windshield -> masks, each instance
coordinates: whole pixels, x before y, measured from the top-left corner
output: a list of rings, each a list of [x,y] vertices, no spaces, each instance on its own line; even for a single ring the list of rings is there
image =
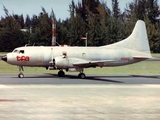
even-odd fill
[[[19,53],[19,50],[15,49],[14,51],[13,49],[13,53]]]
[[[24,50],[20,50],[16,49],[12,51],[14,52],[12,53],[20,53],[24,54]]]

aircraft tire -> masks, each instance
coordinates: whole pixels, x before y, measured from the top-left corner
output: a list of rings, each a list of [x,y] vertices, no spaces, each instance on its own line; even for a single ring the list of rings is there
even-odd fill
[[[86,78],[86,75],[83,73],[81,73],[77,76],[82,79]]]
[[[24,74],[23,73],[19,73],[18,76],[20,78],[24,78]]]
[[[58,77],[64,77],[65,75],[64,71],[60,70],[58,73]]]

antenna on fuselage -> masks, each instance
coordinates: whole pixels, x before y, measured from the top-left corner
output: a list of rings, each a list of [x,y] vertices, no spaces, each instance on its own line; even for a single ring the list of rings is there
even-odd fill
[[[25,44],[25,48],[26,47],[30,44]]]
[[[55,43],[59,46],[61,45],[57,42]]]
[[[31,44],[25,44],[25,47],[29,46]],[[35,43],[32,45],[35,46]]]

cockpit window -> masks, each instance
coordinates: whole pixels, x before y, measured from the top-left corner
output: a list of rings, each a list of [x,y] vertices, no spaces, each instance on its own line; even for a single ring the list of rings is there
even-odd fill
[[[16,49],[12,51],[14,52],[12,53],[19,53],[24,54],[24,50],[20,50]]]
[[[19,50],[15,49],[14,51],[13,49],[13,53],[19,53]]]
[[[21,50],[18,52],[24,54],[24,50]]]

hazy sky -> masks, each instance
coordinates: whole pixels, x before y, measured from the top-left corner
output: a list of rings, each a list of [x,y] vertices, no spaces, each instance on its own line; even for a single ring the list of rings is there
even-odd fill
[[[31,18],[35,13],[35,15],[39,15],[39,14],[42,10],[41,11],[41,7],[44,7],[47,13],[51,14],[51,10],[52,8],[55,14],[57,19],[61,18],[63,20],[69,17],[69,4],[70,4],[72,0],[0,0],[0,16],[5,16],[5,14],[3,9],[3,5],[7,8],[10,14],[14,13],[19,15],[23,14],[25,18],[28,13]],[[126,4],[134,0],[119,0],[119,5],[121,9],[122,12],[126,6]],[[111,8],[111,0],[104,0],[102,1],[106,2],[108,7]],[[77,2],[82,0],[74,0],[75,3],[79,3]]]

